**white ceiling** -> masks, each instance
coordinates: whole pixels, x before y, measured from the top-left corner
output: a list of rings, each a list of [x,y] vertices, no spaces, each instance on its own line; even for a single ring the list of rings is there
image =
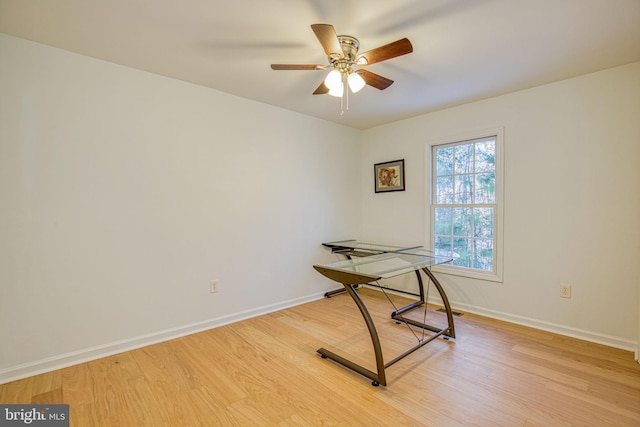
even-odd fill
[[[246,98],[362,129],[489,97],[572,77],[640,60],[640,0],[262,0],[0,0],[0,32],[112,62],[194,83]],[[323,50],[310,27],[314,23],[332,24],[338,33],[358,37],[363,52],[405,37],[411,39],[414,53],[369,66],[369,70],[396,81],[383,92],[369,86],[349,98],[349,110],[340,116],[340,99],[325,95],[311,95],[328,71],[272,71],[270,63],[328,63]]]

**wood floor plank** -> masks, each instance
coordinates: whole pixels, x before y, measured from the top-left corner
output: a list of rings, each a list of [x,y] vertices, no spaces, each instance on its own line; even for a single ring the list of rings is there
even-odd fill
[[[317,348],[327,347],[373,370],[375,366],[371,341],[362,318],[349,295],[340,295],[162,343],[1,385],[0,398],[1,403],[69,403],[71,426],[347,426],[575,426],[640,426],[640,367],[629,352],[466,313],[455,319],[457,339],[448,341],[439,338],[386,369],[388,387],[373,387],[370,380],[316,354]],[[381,292],[365,288],[359,291],[370,310],[381,340],[386,362],[416,343],[423,336],[389,319],[393,307]],[[431,305],[427,314],[427,323],[445,324],[446,318]],[[417,309],[409,315],[422,321],[425,313]],[[392,296],[395,305],[410,302],[404,297]]]

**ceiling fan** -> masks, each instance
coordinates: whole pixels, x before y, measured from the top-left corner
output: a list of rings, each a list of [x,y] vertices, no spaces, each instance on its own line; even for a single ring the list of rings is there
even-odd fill
[[[333,26],[328,24],[313,24],[311,27],[328,57],[329,65],[315,64],[272,64],[271,69],[276,70],[332,70],[313,93],[315,95],[327,93],[334,96],[342,97],[347,86],[355,93],[361,89],[366,84],[383,91],[392,84],[394,81],[364,69],[354,69],[355,66],[366,66],[410,53],[414,50],[411,43],[406,37],[358,55],[359,42],[355,37],[344,35],[337,35]]]

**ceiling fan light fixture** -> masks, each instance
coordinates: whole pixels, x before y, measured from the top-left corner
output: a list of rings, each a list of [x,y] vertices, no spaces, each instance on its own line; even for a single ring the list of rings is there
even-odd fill
[[[329,88],[329,90],[328,94],[332,96],[339,97],[343,97],[344,87],[341,81],[336,86]]]
[[[334,69],[330,72],[329,72],[324,81],[325,85],[330,89],[338,88],[338,87],[342,85],[342,75],[339,71]]]
[[[350,88],[353,93],[356,93],[362,89],[365,85],[366,84],[364,80],[361,75],[356,72],[352,72],[348,77],[348,84]]]
[[[342,78],[342,73],[338,70],[334,69],[327,75],[324,81],[325,86],[329,89],[329,95],[338,97],[342,97],[344,88]]]

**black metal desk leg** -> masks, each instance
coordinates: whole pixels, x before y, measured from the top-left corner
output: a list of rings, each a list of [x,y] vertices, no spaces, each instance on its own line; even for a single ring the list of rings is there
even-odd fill
[[[365,305],[355,288],[355,285],[350,285],[344,284],[345,288],[356,304],[362,315],[369,331],[373,346],[376,360],[377,373],[370,371],[363,367],[340,356],[323,348],[319,349],[318,352],[322,357],[331,359],[356,372],[373,380],[372,385],[377,386],[381,384],[386,386],[385,368],[380,341],[373,321]]]
[[[410,304],[395,311],[391,314],[391,318],[399,322],[399,319],[395,319],[398,317],[401,317],[403,313],[410,311],[423,305],[427,303],[425,296],[424,287],[422,278],[420,274],[420,270],[415,270],[418,282],[420,295],[420,300]]]
[[[420,293],[420,300],[398,309],[391,314],[391,318],[400,323],[405,323],[422,329],[429,330],[437,334],[432,337],[437,337],[443,335],[443,339],[455,338],[455,331],[452,310],[446,295],[441,285],[431,271],[424,267],[422,270],[430,279],[434,284],[442,299],[447,317],[448,324],[446,328],[439,327],[408,318],[403,317],[404,313],[411,311],[427,303],[424,288],[424,284],[419,270],[416,271]],[[386,364],[387,368],[391,362]]]
[[[343,287],[342,289],[338,289],[330,291],[327,291],[324,295],[325,298],[329,298],[335,295],[340,294],[346,292],[346,291]]]
[[[430,278],[440,295],[446,312],[448,323],[448,333],[444,334],[452,338],[455,338],[455,334],[454,321],[451,307],[445,292],[441,285],[431,271],[427,268],[422,268],[423,272]]]

